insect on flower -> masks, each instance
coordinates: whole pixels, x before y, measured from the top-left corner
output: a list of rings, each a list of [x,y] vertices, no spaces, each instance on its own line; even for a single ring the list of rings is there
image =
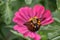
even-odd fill
[[[24,25],[26,25],[29,30],[34,32],[39,30],[40,28],[40,24],[41,26],[40,21],[40,20],[36,18],[32,18],[34,19],[30,19],[30,21],[25,23]]]

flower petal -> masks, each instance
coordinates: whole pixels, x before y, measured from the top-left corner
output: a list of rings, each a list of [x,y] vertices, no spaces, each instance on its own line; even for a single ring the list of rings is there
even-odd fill
[[[52,23],[54,20],[53,21],[52,16],[50,10],[46,10],[42,18],[46,18],[41,22],[42,25],[46,25]]]
[[[26,21],[24,18],[19,15],[19,12],[16,12],[14,18],[13,17],[13,22],[17,23],[18,24],[25,23]]]
[[[50,10],[46,10],[44,14],[43,13],[43,18],[47,18],[46,19],[50,17],[52,17],[51,12]]]
[[[41,21],[41,24],[46,22],[50,20],[51,19],[53,18],[51,17],[44,19]]]
[[[27,7],[23,7],[19,9],[20,16],[27,20],[27,22],[30,17],[31,11],[32,11],[31,8]]]
[[[53,20],[55,19],[52,19],[48,20],[42,23],[42,25],[47,25],[55,21]]]
[[[35,37],[34,40],[40,40],[41,38],[41,36],[35,33]]]
[[[45,10],[44,6],[40,5],[35,5],[33,9],[33,16],[36,16],[40,18],[43,14]]]
[[[34,32],[29,32],[31,31],[27,32],[28,33],[24,34],[25,37],[29,37],[34,39],[35,40],[40,40],[41,39],[40,35],[39,35]]]
[[[34,38],[35,36],[35,34],[33,32],[29,31],[25,33],[24,36],[27,37]]]
[[[12,28],[17,31],[18,31],[18,32],[23,34],[27,32],[29,30],[23,25],[16,25]]]

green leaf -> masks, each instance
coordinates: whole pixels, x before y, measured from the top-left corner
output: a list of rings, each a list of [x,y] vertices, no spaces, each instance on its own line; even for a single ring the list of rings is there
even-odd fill
[[[12,19],[12,16],[13,14],[9,5],[9,0],[6,0],[5,7],[4,15],[3,18],[4,16],[4,21],[7,25],[11,23]]]
[[[22,37],[22,38],[26,39],[31,40],[29,37],[25,37],[25,38],[24,37],[23,35],[15,31],[11,30],[10,30],[12,33],[18,36]]]
[[[7,25],[4,27],[9,28],[11,28],[9,29],[13,28],[14,25]]]
[[[40,34],[41,38],[41,40],[47,40],[47,35],[48,31],[44,30],[39,30],[38,33]]]
[[[0,1],[0,6],[4,4],[5,3],[1,0]]]
[[[41,0],[40,3],[40,4],[44,5],[46,9],[48,9],[52,11],[55,11],[57,9],[56,0]]]
[[[60,11],[60,0],[56,0],[57,4],[57,7]]]
[[[18,0],[12,1],[10,0],[10,5],[13,12],[14,13],[18,10],[20,9],[18,8],[25,6],[26,5],[24,1],[25,0]]]
[[[32,7],[37,4],[40,4],[38,3],[42,0],[32,0],[32,2],[30,6],[31,7]]]
[[[28,6],[29,5],[32,3],[32,0],[25,0],[25,2]]]
[[[56,37],[50,40],[60,40],[60,36]]]
[[[59,19],[60,21],[60,10],[57,10],[52,13],[55,20],[59,22],[60,22]]]
[[[15,31],[11,30],[10,30],[13,34],[23,37],[23,35]]]
[[[50,40],[54,40],[55,39],[56,40],[60,39],[60,31],[58,29],[57,31],[50,33],[48,33],[48,37]]]
[[[0,0],[0,24],[3,24],[4,22],[4,18],[1,16],[3,16],[4,8],[5,10],[4,5],[5,7],[4,1]]]

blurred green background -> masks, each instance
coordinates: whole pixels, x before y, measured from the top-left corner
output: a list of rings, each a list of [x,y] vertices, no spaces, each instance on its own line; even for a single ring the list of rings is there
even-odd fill
[[[41,35],[42,39],[40,40],[60,40],[60,0],[0,0],[0,40],[32,40],[29,38],[25,38],[20,34],[13,30],[13,26],[15,25],[12,21],[12,19],[14,15],[14,14],[19,8],[27,5],[31,7],[32,7],[36,4],[40,4],[44,6],[46,9],[50,9],[52,13],[54,20],[55,20],[54,23],[48,25],[40,28],[41,29],[37,32]]]

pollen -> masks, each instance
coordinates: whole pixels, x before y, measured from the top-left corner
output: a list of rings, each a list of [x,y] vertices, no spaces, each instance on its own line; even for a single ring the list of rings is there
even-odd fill
[[[30,18],[29,21],[31,21],[37,19],[37,17],[32,17],[34,18]]]
[[[39,21],[37,23],[39,26],[41,22]]]

